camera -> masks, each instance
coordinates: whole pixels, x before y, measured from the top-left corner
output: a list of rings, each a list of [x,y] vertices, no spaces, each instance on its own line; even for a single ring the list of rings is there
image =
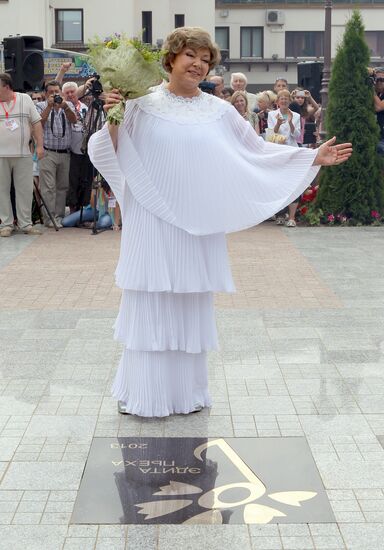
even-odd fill
[[[202,91],[211,95],[214,95],[214,92],[216,85],[215,83],[207,81],[203,80],[205,81],[201,81],[198,86]]]
[[[53,103],[60,104],[63,102],[63,98],[58,94],[56,94],[53,96],[53,100],[55,102]]]
[[[103,92],[103,88],[101,83],[100,82],[100,75],[96,73],[95,72],[92,76],[93,79],[89,88],[89,93],[95,96],[99,96]]]
[[[381,68],[368,68],[368,70],[367,83],[372,86],[375,86],[377,82],[378,83],[382,83],[384,82],[384,78],[380,77],[377,77],[377,72],[384,72],[384,69],[380,67]]]

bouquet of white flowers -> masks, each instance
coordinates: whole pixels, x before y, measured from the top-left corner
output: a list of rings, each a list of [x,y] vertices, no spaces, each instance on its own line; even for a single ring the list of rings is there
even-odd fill
[[[160,83],[165,75],[161,65],[161,60],[165,51],[153,51],[151,47],[136,39],[129,39],[116,33],[113,37],[109,37],[102,41],[97,39],[90,43],[89,50],[90,62],[100,76],[101,82],[105,91],[117,89],[125,99],[108,111],[107,121],[113,124],[120,124],[124,118],[125,100],[137,98],[147,94],[150,87]]]

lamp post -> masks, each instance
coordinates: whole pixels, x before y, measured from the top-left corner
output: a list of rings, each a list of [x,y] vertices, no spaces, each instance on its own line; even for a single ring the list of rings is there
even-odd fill
[[[325,140],[326,133],[325,124],[325,118],[328,101],[329,84],[331,72],[331,31],[332,9],[332,0],[325,0],[325,21],[324,44],[324,63],[322,79],[321,83],[322,87],[320,91],[321,97],[321,116],[320,133],[321,141]]]

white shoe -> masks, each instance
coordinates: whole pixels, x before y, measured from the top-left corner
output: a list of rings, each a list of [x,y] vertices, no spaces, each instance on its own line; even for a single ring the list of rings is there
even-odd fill
[[[118,413],[120,414],[127,415],[131,414],[127,411],[127,404],[123,401],[118,401],[117,407],[118,409]]]
[[[11,236],[13,232],[13,228],[9,226],[6,226],[1,229],[0,230],[0,236],[3,237],[9,237]]]
[[[296,222],[293,220],[288,220],[285,225],[287,226],[285,227],[296,227]]]
[[[27,227],[23,230],[24,235],[25,234],[30,235],[41,235],[42,233],[38,228],[32,225]]]

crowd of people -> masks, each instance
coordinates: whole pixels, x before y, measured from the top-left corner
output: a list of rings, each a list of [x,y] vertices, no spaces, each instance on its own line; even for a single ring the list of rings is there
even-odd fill
[[[88,134],[84,130],[89,123],[91,95],[80,101],[91,84],[91,80],[79,87],[76,82],[62,82],[71,63],[64,63],[54,80],[46,82],[43,90],[28,94],[14,93],[11,77],[7,74],[0,74],[0,119],[5,121],[0,127],[0,172],[1,176],[0,193],[0,235],[7,237],[17,228],[27,234],[39,234],[40,230],[34,226],[31,216],[31,207],[33,196],[33,181],[38,188],[47,207],[41,209],[43,222],[46,227],[55,229],[82,224],[92,224],[95,207],[98,227],[111,227],[118,230],[121,226],[121,218],[118,205],[112,192],[106,184],[97,191],[92,191],[94,171],[87,153]],[[229,102],[263,139],[293,147],[316,147],[318,143],[321,108],[309,91],[296,87],[290,92],[286,78],[277,78],[272,89],[253,93],[247,90],[247,77],[242,73],[231,73],[229,86],[225,86],[224,78],[218,75],[208,76],[200,86],[202,90]],[[384,68],[376,70],[375,108],[381,133],[378,154],[384,154]],[[287,209],[276,216],[276,223],[296,227],[296,214],[300,196]],[[14,201],[9,200],[12,181]]]
[[[288,87],[288,81],[284,78],[277,78],[274,84],[273,90],[264,90],[254,94],[247,91],[247,77],[242,73],[232,73],[229,87],[225,87],[223,76],[214,76],[209,79],[215,86],[212,91],[214,95],[230,102],[237,110],[243,118],[249,122],[257,134],[266,140],[295,147],[315,147],[319,139],[319,129],[321,108],[309,91],[296,86],[291,93]],[[287,207],[287,211],[279,212],[275,218],[278,225],[284,224],[288,227],[296,227],[295,219],[300,197]]]
[[[83,102],[82,98],[92,84],[91,79],[79,87],[76,82],[62,82],[63,77],[70,64],[64,64],[56,79],[46,82],[43,90],[27,94],[14,91],[11,76],[6,73],[0,74],[0,221],[0,237],[10,237],[17,228],[26,234],[35,235],[41,234],[40,228],[33,224],[32,211],[34,188],[38,190],[35,200],[40,210],[41,221],[48,228],[58,229],[82,224],[89,225],[96,219],[97,227],[119,230],[121,226],[119,207],[113,194],[107,183],[102,180],[99,186],[92,185],[95,178],[95,172],[87,154],[87,127],[91,122],[88,117],[92,116],[92,96]]]

